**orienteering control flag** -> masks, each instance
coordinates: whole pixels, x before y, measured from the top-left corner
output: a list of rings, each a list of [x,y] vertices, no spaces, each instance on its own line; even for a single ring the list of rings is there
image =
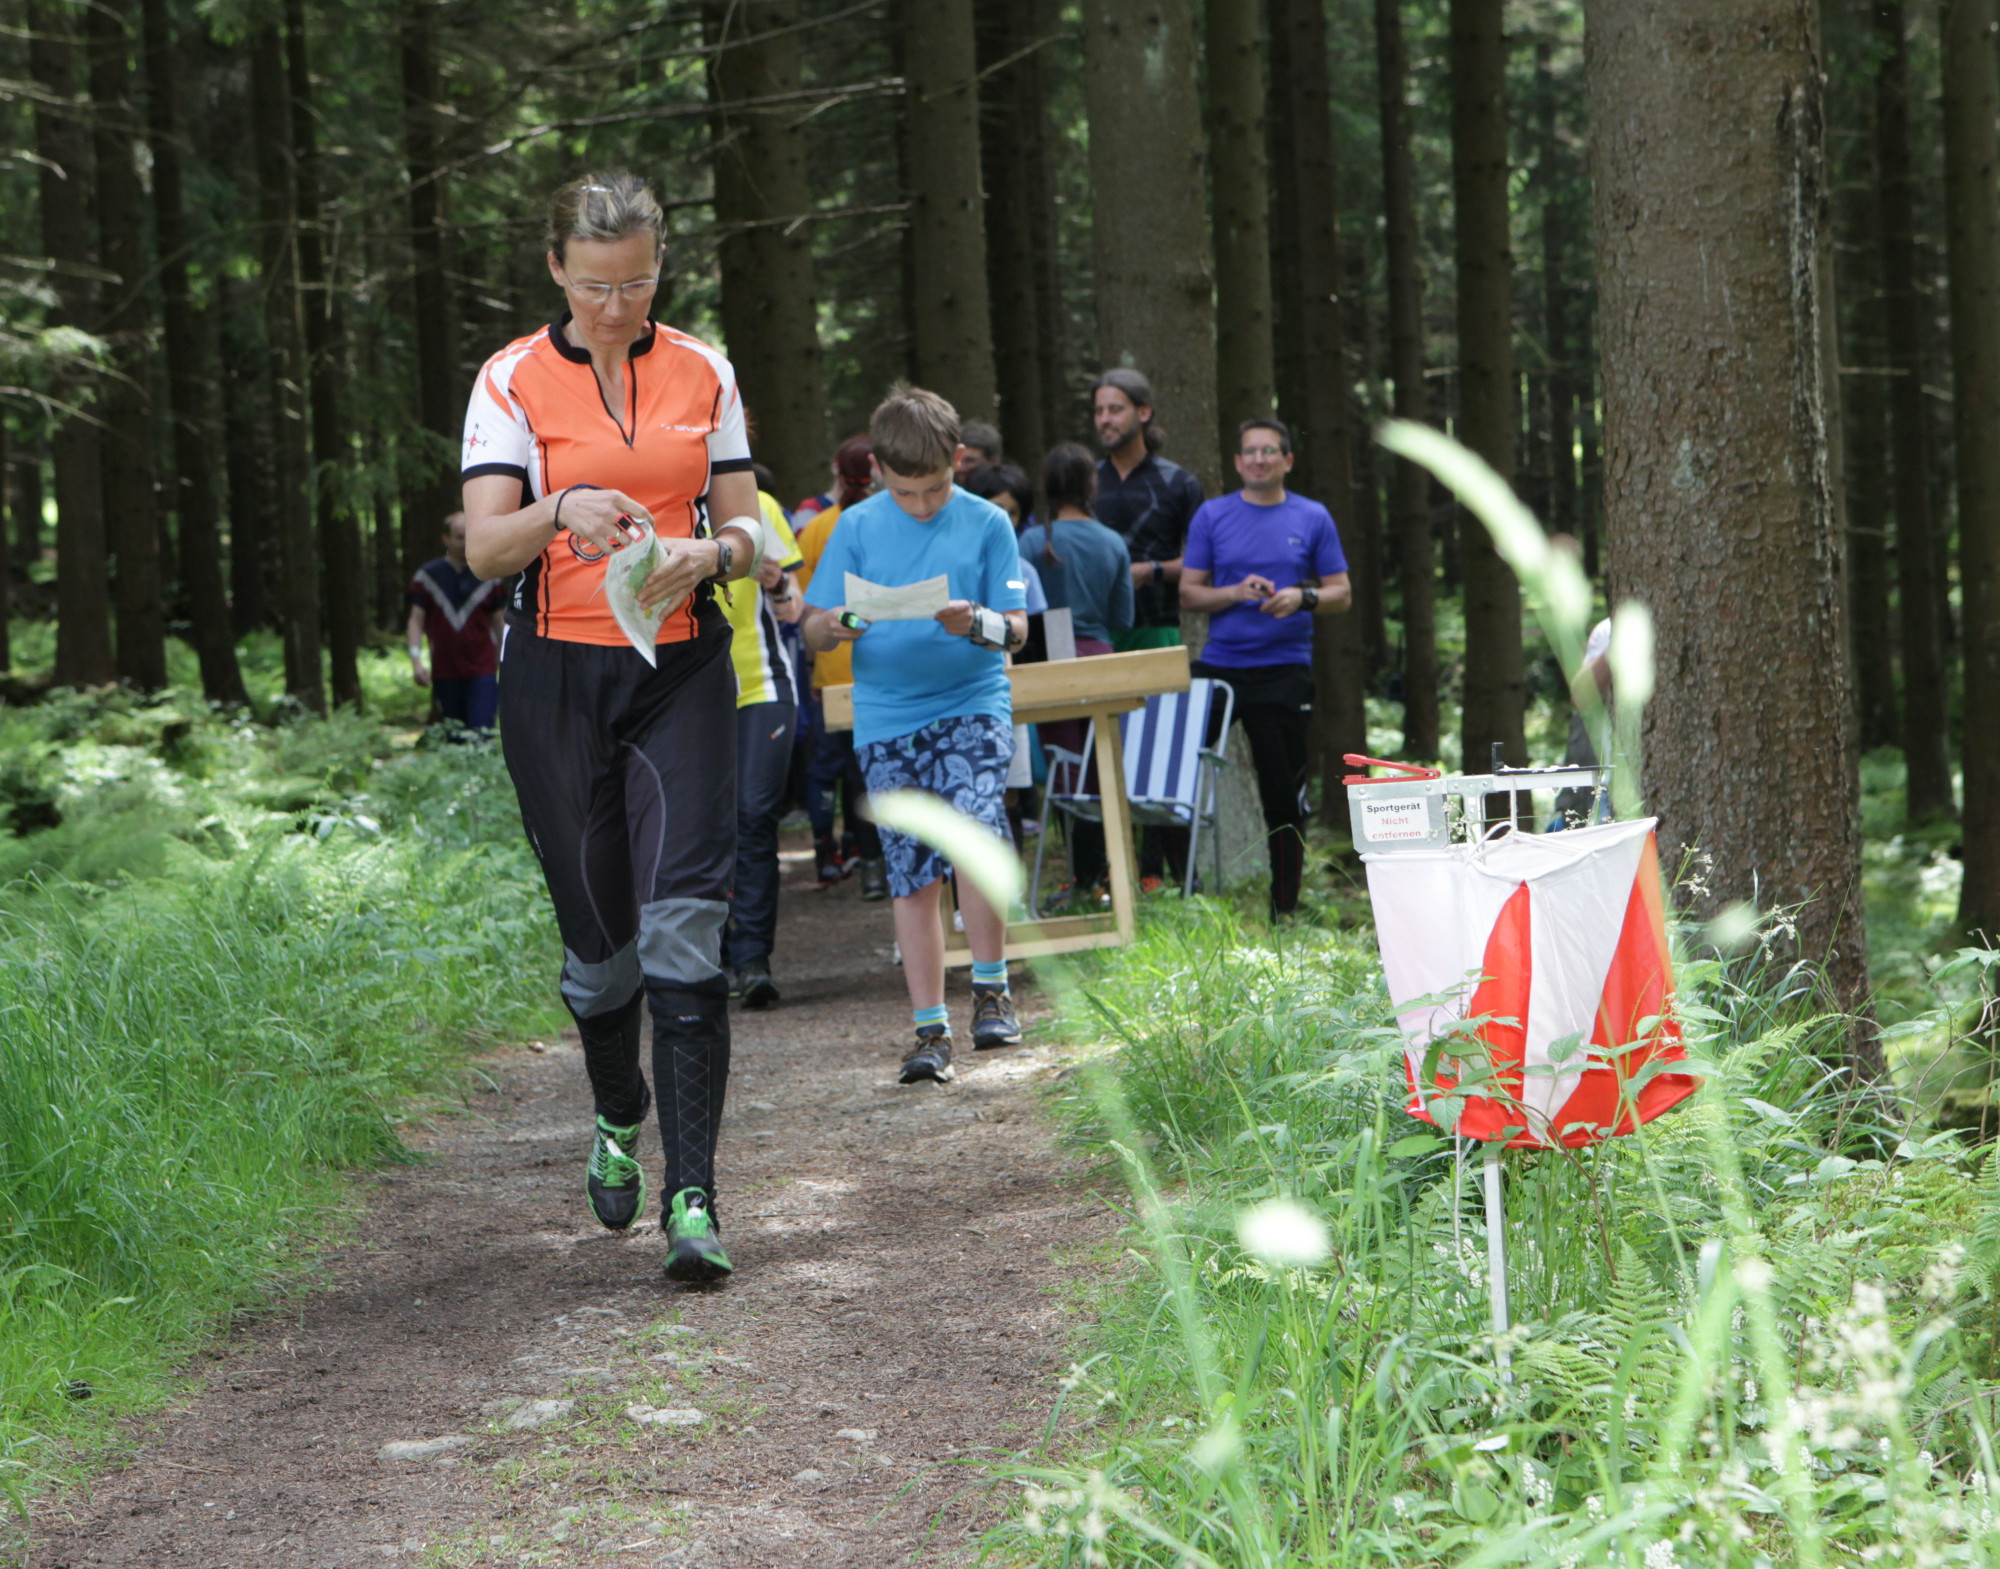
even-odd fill
[[[1519,1147],[1578,1146],[1629,1132],[1693,1094],[1696,1078],[1648,1066],[1686,1058],[1671,1012],[1672,982],[1652,818],[1543,835],[1509,834],[1480,845],[1364,855],[1385,975],[1406,1043],[1412,1115],[1449,1124],[1466,1137]],[[1455,1092],[1467,1065],[1490,1056],[1490,1069],[1462,1095]]]

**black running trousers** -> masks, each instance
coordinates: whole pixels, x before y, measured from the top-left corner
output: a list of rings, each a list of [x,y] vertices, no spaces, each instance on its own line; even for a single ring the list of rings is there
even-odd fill
[[[711,605],[702,611],[696,639],[658,647],[655,668],[633,649],[551,640],[510,619],[503,655],[500,711],[502,747],[528,836],[546,878],[564,948],[561,992],[579,1027],[598,1114],[619,1127],[639,1123],[652,1099],[639,1062],[641,1002],[651,1003],[654,1078],[666,1167],[663,1204],[682,1188],[698,1187],[713,1201],[713,1157],[728,1073],[730,1040],[721,946],[736,853],[736,693],[727,623]]]
[[[1234,692],[1234,722],[1241,724],[1249,741],[1265,825],[1271,874],[1271,908],[1277,914],[1293,913],[1300,898],[1304,861],[1304,834],[1308,819],[1305,794],[1310,760],[1309,733],[1314,684],[1310,665],[1247,667],[1217,666],[1195,661],[1191,674],[1228,681]],[[1219,745],[1224,738],[1211,736],[1211,745]]]

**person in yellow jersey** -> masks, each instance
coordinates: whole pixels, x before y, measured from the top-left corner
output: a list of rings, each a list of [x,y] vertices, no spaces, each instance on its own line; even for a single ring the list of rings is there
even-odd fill
[[[866,793],[851,730],[827,730],[822,724],[815,734],[806,776],[807,809],[812,822],[818,880],[824,888],[841,880],[859,864],[862,899],[875,902],[888,898],[888,874],[878,831],[861,811]],[[870,439],[862,434],[843,443],[833,460],[837,483],[834,504],[818,512],[799,530],[799,545],[805,562],[798,574],[799,593],[804,594],[844,510],[866,498],[875,488]],[[816,708],[826,687],[853,683],[850,645],[838,642],[832,649],[812,655],[812,700]],[[846,840],[835,837],[835,810],[844,796]]]
[[[732,990],[748,1009],[766,1009],[781,999],[769,966],[774,944],[780,870],[778,856],[779,823],[784,807],[796,721],[796,681],[791,652],[780,632],[780,622],[796,622],[804,604],[791,574],[802,563],[798,545],[779,502],[764,488],[757,498],[770,543],[757,574],[720,585],[717,597],[733,630],[732,655],[737,685],[737,849],[731,910],[724,938]]]

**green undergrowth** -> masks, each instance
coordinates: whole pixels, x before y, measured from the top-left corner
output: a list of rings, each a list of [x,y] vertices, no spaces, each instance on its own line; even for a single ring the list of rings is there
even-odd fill
[[[1803,1012],[1798,977],[1768,973],[1755,941],[1736,959],[1683,959],[1679,1006],[1704,1089],[1636,1135],[1577,1153],[1511,1152],[1505,1159],[1513,1321],[1504,1372],[1490,1321],[1479,1156],[1411,1118],[1372,932],[1336,903],[1274,931],[1222,901],[1152,900],[1136,946],[1045,972],[1084,1065],[1063,1085],[1059,1107],[1072,1138],[1130,1193],[1134,1268],[1099,1289],[1083,1355],[1065,1380],[1044,1463],[1021,1470],[1014,1518],[989,1540],[989,1561],[1012,1564],[1205,1566],[1436,1565],[1710,1566],[2000,1563],[1992,1430],[2000,1355],[2000,1163],[1953,1133],[1929,1134],[1891,1105],[1856,1108],[1826,1066],[1845,1038],[1844,1021]]]
[[[397,1124],[451,1095],[468,1070],[467,1049],[551,1027],[553,938],[504,770],[490,746],[398,745],[380,723],[347,715],[271,727],[210,711],[183,691],[149,702],[126,693],[61,694],[0,716],[0,1147],[0,1483],[17,1501],[86,1467],[121,1431],[117,1419],[155,1404],[170,1390],[172,1364],[230,1313],[311,1270],[316,1241],[340,1225],[344,1170],[405,1156]]]

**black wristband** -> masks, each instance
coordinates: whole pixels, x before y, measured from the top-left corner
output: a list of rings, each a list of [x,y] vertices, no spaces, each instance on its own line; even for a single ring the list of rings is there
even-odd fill
[[[1157,585],[1164,581],[1164,564],[1156,559],[1152,564],[1152,573],[1151,582]]]
[[[1312,584],[1302,584],[1300,587],[1303,606],[1309,611],[1315,610],[1320,602],[1320,593],[1318,585]]]

